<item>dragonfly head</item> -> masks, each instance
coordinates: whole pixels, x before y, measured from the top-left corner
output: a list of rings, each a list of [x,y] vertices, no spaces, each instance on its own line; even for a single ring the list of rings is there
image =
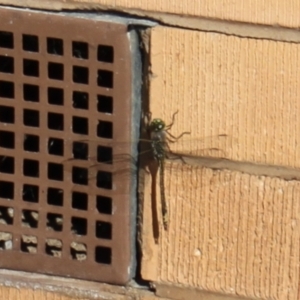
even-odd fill
[[[158,132],[164,130],[165,126],[165,122],[163,120],[159,119],[153,119],[150,124],[150,130],[156,132]]]

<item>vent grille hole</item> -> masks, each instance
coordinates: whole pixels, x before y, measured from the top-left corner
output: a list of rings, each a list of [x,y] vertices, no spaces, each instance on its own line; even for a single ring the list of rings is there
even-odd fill
[[[59,80],[63,80],[64,78],[64,66],[62,64],[58,63],[49,62],[48,65],[48,75],[49,79]]]
[[[25,84],[23,86],[23,92],[24,100],[27,101],[35,102],[39,102],[39,97],[40,99],[39,92],[39,87],[35,85]]]
[[[23,174],[26,176],[35,177],[39,177],[39,162],[34,160],[26,159],[24,159],[23,166]]]
[[[24,109],[23,114],[23,121],[24,125],[31,127],[39,127],[39,120],[40,122],[39,115],[39,111],[28,109]]]
[[[73,41],[72,43],[72,47],[73,57],[75,57],[81,59],[88,59],[88,44],[84,42],[77,42]]]
[[[55,163],[48,163],[48,178],[53,180],[62,181],[63,179],[63,165]]]
[[[73,82],[75,83],[88,84],[89,80],[89,72],[88,68],[84,67],[77,66],[73,66]]]
[[[39,136],[27,134],[24,137],[23,147],[25,151],[34,152],[39,152]]]
[[[9,225],[13,224],[14,211],[15,210],[11,207],[0,206],[0,224]]]
[[[112,189],[112,173],[104,171],[98,171],[97,174],[97,187],[107,189]]]
[[[97,246],[95,250],[95,261],[98,263],[107,264],[111,264],[112,262],[112,252],[111,248],[101,246]]]
[[[63,245],[61,240],[55,239],[46,239],[45,248],[45,252],[46,254],[54,257],[59,258],[62,256],[62,245]]]
[[[54,155],[63,156],[64,154],[64,141],[62,139],[54,138],[49,138],[48,143],[48,153]]]
[[[105,70],[98,70],[98,80],[97,82],[99,87],[113,88],[113,72]]]
[[[112,122],[104,121],[100,121],[98,122],[97,131],[97,136],[100,137],[112,139],[113,137],[113,124]]]
[[[51,37],[47,38],[47,52],[50,54],[59,55],[63,55],[63,41],[62,39],[54,38],[49,38]]]
[[[107,113],[112,114],[113,112],[113,98],[110,96],[98,95],[97,98],[97,108],[99,112]]]
[[[73,192],[72,195],[72,208],[82,210],[87,210],[88,206],[88,195],[85,193],[77,192]]]
[[[35,77],[39,77],[39,62],[35,60],[28,59],[24,59],[23,62],[23,74],[27,76]]]
[[[14,132],[4,131],[0,130],[0,147],[12,149],[16,148],[15,147],[15,136]]]
[[[13,82],[5,81],[0,80],[0,97],[7,98],[14,98],[14,84]]]
[[[10,49],[14,48],[14,46],[13,33],[4,31],[0,31],[0,47],[3,48],[10,48]]]
[[[23,41],[22,39],[23,45],[23,49],[24,51],[35,52],[39,52],[39,41],[37,36],[33,35],[29,35],[23,34]]]
[[[72,242],[70,247],[70,251],[71,257],[73,260],[83,261],[87,259],[87,248],[86,244],[76,242]]]
[[[48,99],[48,103],[54,105],[63,105],[64,103],[64,90],[59,88],[50,88],[52,87],[48,88],[48,95],[47,93]]]
[[[33,254],[37,253],[37,247],[38,243],[37,241],[37,237],[29,235],[22,235],[21,240],[21,247],[20,247],[22,252],[30,253]]]
[[[13,157],[5,156],[0,156],[0,172],[3,173],[14,174],[14,159]]]
[[[12,234],[10,233],[4,232],[0,232],[0,250],[11,250],[13,247]]]
[[[0,55],[0,72],[7,73],[14,73],[14,61],[13,57],[5,56]]]
[[[71,223],[72,225],[71,230],[74,234],[79,235],[86,235],[87,233],[87,220],[83,218],[76,217],[72,217],[71,219]]]
[[[62,189],[54,188],[48,188],[47,193],[47,203],[50,205],[59,206],[63,206],[63,191]]]
[[[100,45],[98,46],[97,57],[98,61],[102,62],[113,63],[114,59],[114,51],[112,46]]]
[[[32,228],[36,228],[38,227],[38,223],[39,215],[38,211],[28,210],[22,210],[22,226],[25,227]]]
[[[23,200],[27,202],[38,203],[39,199],[39,187],[34,185],[26,184],[23,185],[23,190],[22,194]]]
[[[0,184],[0,198],[4,198],[5,199],[10,200],[14,199],[14,184],[12,182],[2,181],[1,179]]]
[[[89,100],[88,93],[84,92],[73,91],[73,107],[79,109],[88,109]]]
[[[59,232],[62,231],[63,227],[63,216],[60,214],[52,213],[48,213],[47,216],[47,228],[48,230],[59,231]]]
[[[15,121],[15,112],[13,107],[5,106],[0,105],[0,122],[5,123],[14,123]]]
[[[102,196],[97,196],[96,199],[96,207],[99,213],[106,214],[112,215],[112,199],[108,197]]]

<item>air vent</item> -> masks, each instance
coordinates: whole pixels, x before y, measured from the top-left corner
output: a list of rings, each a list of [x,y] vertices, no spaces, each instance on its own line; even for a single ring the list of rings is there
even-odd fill
[[[0,27],[0,267],[10,269],[43,273],[121,284],[131,279],[133,267],[134,208],[132,196],[135,186],[131,175],[132,159],[114,159],[118,157],[132,157],[130,140],[134,131],[132,124],[132,47],[126,24],[85,17],[1,8],[0,13],[1,22]]]

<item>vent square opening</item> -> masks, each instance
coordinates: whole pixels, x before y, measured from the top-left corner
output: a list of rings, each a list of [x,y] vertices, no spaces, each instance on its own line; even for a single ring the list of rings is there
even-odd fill
[[[32,228],[36,228],[38,227],[38,223],[39,215],[38,211],[32,210],[22,210],[22,226],[25,227]]]
[[[14,247],[13,246],[12,234],[7,232],[0,232],[0,250],[10,250]]]
[[[14,44],[13,33],[11,32],[4,31],[0,31],[0,47],[3,48],[10,48],[10,49],[14,48]]]
[[[24,135],[23,147],[25,151],[32,152],[39,152],[39,136],[35,135],[27,134]]]
[[[14,123],[15,121],[15,112],[13,107],[0,105],[0,122],[5,123]]]
[[[25,176],[34,177],[39,177],[39,161],[28,159],[24,159],[23,164],[23,173]]]
[[[62,164],[54,163],[48,163],[48,179],[56,180],[58,181],[62,181],[63,179],[63,166]]]
[[[64,118],[63,114],[55,113],[50,113],[49,111],[48,116],[48,128],[54,130],[58,130],[60,131],[64,130]]]
[[[88,44],[84,42],[74,41],[72,43],[72,49],[73,57],[75,57],[81,59],[88,59]]]
[[[87,248],[86,244],[77,242],[72,242],[70,246],[70,250],[71,258],[74,260],[83,261],[87,259]]]
[[[59,206],[63,206],[63,190],[58,188],[48,188],[47,193],[47,203],[50,205]]]
[[[113,162],[113,148],[104,146],[97,146],[97,161],[103,163],[108,164],[112,164]]]
[[[0,97],[5,98],[14,98],[14,83],[12,82],[0,80]]]
[[[8,131],[0,130],[0,147],[5,148],[14,149],[15,147],[15,136],[14,132],[12,132]]]
[[[14,213],[14,209],[12,207],[0,206],[0,224],[8,225],[12,225],[13,223]]]
[[[38,36],[33,35],[23,34],[22,37],[22,43],[23,49],[24,51],[35,52],[39,52],[39,43]]]
[[[98,121],[97,132],[97,136],[100,137],[111,139],[113,138],[113,123],[108,121],[100,121],[102,120]]]
[[[87,219],[82,218],[78,217],[72,217],[71,220],[71,225],[72,223],[71,230],[72,232],[77,235],[86,235],[87,233]]]
[[[49,79],[59,80],[63,80],[64,78],[64,68],[63,64],[51,62],[49,62],[48,65],[48,75]]]
[[[108,247],[98,246],[95,249],[95,260],[97,263],[106,264],[111,264],[112,262],[112,249]]]
[[[23,201],[34,203],[38,203],[39,199],[39,187],[35,185],[28,184],[24,184],[23,187],[22,195]]]
[[[108,222],[100,221],[96,221],[96,236],[97,238],[106,239],[112,239],[112,224]]]
[[[39,92],[39,86],[35,85],[28,84],[24,84],[23,87],[23,96],[25,101],[38,102],[39,102],[39,97],[40,99]]]
[[[21,243],[20,248],[22,252],[30,253],[33,254],[37,253],[37,251],[38,241],[36,236],[28,235],[22,235],[21,239]]]
[[[97,187],[100,188],[107,189],[111,190],[112,188],[113,181],[113,177],[111,172],[103,171],[98,171],[97,174],[97,179],[96,177],[97,183]]]
[[[14,73],[14,59],[13,57],[0,55],[0,72],[5,73]]]
[[[73,209],[86,210],[88,209],[88,195],[86,193],[76,192],[72,192],[72,207]]]
[[[45,246],[45,252],[46,254],[54,257],[59,258],[62,256],[62,248],[63,244],[61,240],[57,239],[46,239]]]
[[[64,90],[60,88],[49,87],[48,90],[48,95],[47,93],[48,98],[48,102],[49,104],[58,105],[63,105],[64,103]]]
[[[97,79],[98,86],[103,87],[109,88],[113,88],[113,73],[112,71],[102,70],[98,70],[98,81]]]
[[[73,124],[72,128],[74,133],[83,134],[87,135],[88,133],[88,120],[87,118],[81,117],[73,116],[72,123]]]
[[[63,55],[63,40],[58,38],[52,38],[48,37],[47,40],[47,52],[50,54],[59,55]]]
[[[40,121],[39,115],[39,111],[35,110],[28,109],[24,109],[23,112],[23,121],[24,125],[31,127],[39,127],[39,119]]]
[[[0,172],[3,173],[14,174],[14,157],[6,156],[0,156]]]
[[[79,159],[86,160],[88,159],[88,143],[82,142],[73,142],[72,147],[73,158],[75,159]]]
[[[88,84],[89,80],[89,71],[87,67],[75,66],[73,66],[73,82],[76,83],[84,84]]]
[[[11,182],[0,180],[0,198],[2,198],[8,200],[13,200],[14,198],[14,184],[15,183]]]
[[[99,112],[111,114],[113,113],[113,98],[110,96],[98,95],[97,98],[97,109]]]
[[[99,213],[106,214],[112,215],[112,198],[99,195],[96,198],[96,207]]]
[[[73,94],[73,107],[79,109],[88,109],[89,101],[89,97],[88,93],[84,92],[74,91]]]
[[[39,62],[37,60],[27,59],[23,59],[23,74],[27,76],[35,77],[39,77]]]
[[[76,184],[85,185],[89,184],[88,183],[88,170],[87,168],[77,167],[73,167],[72,170],[72,182]]]
[[[97,57],[98,61],[102,62],[113,63],[114,59],[114,48],[112,46],[102,45],[98,45],[97,53]]]
[[[54,155],[63,156],[64,154],[64,141],[62,139],[56,138],[49,138],[48,143],[48,153]]]
[[[58,232],[62,231],[63,227],[63,216],[61,214],[53,213],[48,213],[47,216],[47,229],[49,230],[58,231]]]

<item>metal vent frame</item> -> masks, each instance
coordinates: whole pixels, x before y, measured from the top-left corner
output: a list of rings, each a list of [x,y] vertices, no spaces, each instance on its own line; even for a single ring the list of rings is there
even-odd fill
[[[139,132],[141,65],[136,32],[128,30],[128,20],[92,14],[64,13],[57,14],[9,8],[0,8],[1,23],[0,28],[0,267],[10,269],[57,275],[90,280],[121,284],[128,282],[134,276],[135,266],[136,177],[116,173],[116,169],[131,170],[132,160],[114,160],[119,155],[135,158],[137,154],[136,145],[123,142],[137,139]],[[105,159],[111,157],[113,164],[106,164],[99,154],[99,145]],[[96,178],[90,178],[91,168]]]

